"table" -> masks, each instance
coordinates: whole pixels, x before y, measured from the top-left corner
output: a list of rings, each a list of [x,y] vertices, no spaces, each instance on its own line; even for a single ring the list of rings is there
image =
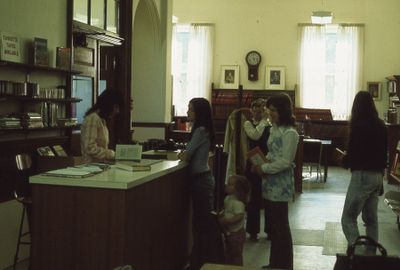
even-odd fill
[[[190,197],[187,184],[188,166],[180,161],[163,161],[152,165],[151,171],[139,172],[130,172],[115,168],[87,178],[75,179],[71,178],[37,175],[29,178],[33,188],[33,215],[32,250],[31,257],[33,270],[72,270],[85,269],[110,270],[122,265],[130,265],[135,269],[158,270],[172,270],[181,269],[186,263],[191,249],[190,226]]]

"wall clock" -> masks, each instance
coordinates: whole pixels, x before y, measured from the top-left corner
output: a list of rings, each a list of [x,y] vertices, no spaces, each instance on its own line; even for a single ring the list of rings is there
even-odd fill
[[[248,66],[248,80],[253,81],[257,81],[258,79],[258,69],[261,62],[261,56],[259,52],[255,51],[251,51],[247,53],[246,58],[246,62]]]

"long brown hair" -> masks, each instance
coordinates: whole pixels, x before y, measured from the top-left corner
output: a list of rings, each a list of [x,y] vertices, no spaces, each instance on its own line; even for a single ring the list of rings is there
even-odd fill
[[[212,109],[210,104],[208,100],[204,98],[194,98],[190,100],[190,104],[194,107],[193,108],[195,114],[195,118],[192,129],[191,133],[192,135],[195,130],[195,129],[202,126],[206,129],[209,134],[210,144],[210,150],[214,150],[215,146],[215,134],[212,116]]]
[[[289,96],[285,93],[282,93],[271,96],[267,101],[266,104],[267,108],[271,105],[275,107],[279,115],[279,123],[276,124],[279,126],[294,126],[295,124],[295,118],[293,114],[293,111],[292,106],[293,108],[292,102]]]

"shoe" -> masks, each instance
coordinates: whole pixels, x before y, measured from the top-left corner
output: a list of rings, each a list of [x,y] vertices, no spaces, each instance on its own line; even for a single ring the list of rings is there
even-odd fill
[[[260,268],[262,269],[271,269],[270,265],[265,265]]]

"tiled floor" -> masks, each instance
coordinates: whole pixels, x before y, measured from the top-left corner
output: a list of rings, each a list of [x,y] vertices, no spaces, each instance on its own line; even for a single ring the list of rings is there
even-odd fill
[[[319,270],[332,269],[336,259],[333,254],[329,256],[323,255],[325,238],[328,236],[328,232],[332,233],[338,237],[338,241],[344,239],[340,229],[340,220],[346,192],[350,177],[350,172],[337,167],[330,167],[327,183],[316,183],[315,178],[307,179],[303,182],[303,193],[297,195],[295,201],[290,204],[290,223],[292,231],[292,235],[295,243],[294,248],[294,270]],[[395,216],[383,201],[383,197],[380,197],[378,212],[379,220],[380,241],[387,250],[389,254],[396,255],[400,255],[400,232],[397,227]],[[268,263],[269,243],[265,238],[265,234],[260,234],[261,238],[256,242],[247,241],[245,245],[244,256],[245,265],[259,267]],[[27,262],[24,261],[18,266],[17,270],[27,270]],[[385,185],[385,191],[394,190],[399,190],[394,186]],[[336,227],[336,230],[326,230],[327,226]],[[360,232],[363,233],[362,223],[359,219]],[[335,245],[329,247],[335,249]],[[340,245],[336,249],[340,250]]]
[[[345,245],[344,236],[341,231],[340,222],[346,192],[350,177],[350,172],[338,167],[330,167],[327,182],[325,183],[317,183],[315,178],[307,179],[303,182],[303,193],[297,195],[295,201],[290,204],[289,209],[291,230],[294,241],[294,270],[310,270],[333,269],[336,258],[333,253],[329,256],[323,255],[324,245],[325,242],[325,251],[335,251],[339,252],[345,250]],[[389,254],[396,255],[400,255],[400,232],[397,227],[395,215],[384,202],[381,196],[378,208],[380,241],[387,250]],[[268,263],[269,249],[269,241],[266,240],[265,234],[261,234],[261,238],[257,242],[247,241],[245,245],[244,256],[244,262],[246,266],[252,266],[259,267]],[[334,234],[330,236],[336,237],[337,245],[333,242],[327,241],[328,233]],[[391,185],[385,185],[385,191],[392,190],[398,190],[398,188]],[[359,219],[360,234],[364,234],[364,230],[361,219]],[[334,229],[329,231],[329,227]],[[325,239],[321,238],[325,234]]]

